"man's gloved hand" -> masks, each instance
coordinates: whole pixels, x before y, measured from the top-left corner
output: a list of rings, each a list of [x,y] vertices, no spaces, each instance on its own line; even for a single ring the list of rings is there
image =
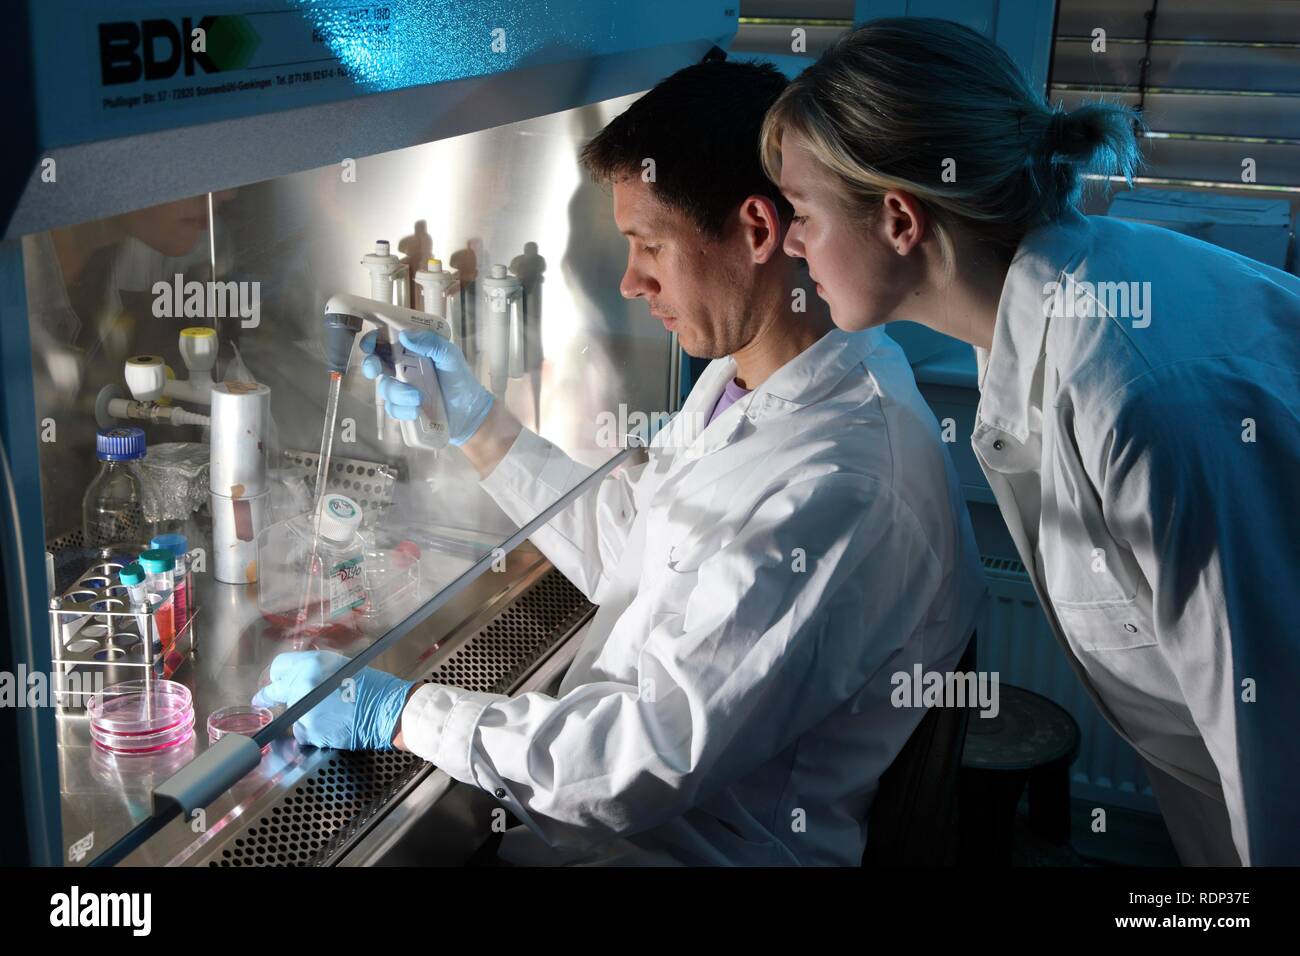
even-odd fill
[[[451,444],[458,446],[471,438],[486,418],[493,402],[493,395],[475,377],[458,346],[430,330],[402,330],[399,337],[402,344],[408,350],[431,360],[434,366],[447,417]],[[377,333],[373,331],[361,337],[360,346],[367,356],[362,365],[363,374],[369,379],[379,379],[379,393],[390,416],[400,420],[415,420],[418,416],[422,397],[418,389],[386,374],[383,360],[375,354]]]
[[[414,683],[372,668],[364,668],[338,688],[293,725],[294,738],[301,744],[338,749],[389,749],[410,689]],[[292,705],[348,661],[348,657],[328,651],[283,652],[273,660],[270,669],[271,683],[261,689],[251,701],[255,706]]]

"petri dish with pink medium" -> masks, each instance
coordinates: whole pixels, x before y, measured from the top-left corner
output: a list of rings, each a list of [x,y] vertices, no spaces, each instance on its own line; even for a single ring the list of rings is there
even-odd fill
[[[107,733],[92,725],[90,731],[92,740],[96,746],[110,753],[120,755],[138,755],[155,754],[179,747],[192,739],[193,735],[194,716],[191,710],[179,724],[154,733],[125,735]]]
[[[88,698],[86,708],[92,739],[96,746],[117,754],[153,753],[178,746],[192,738],[194,721],[191,692],[185,685],[167,680],[130,680],[112,685]]]
[[[222,708],[212,713],[208,718],[207,727],[209,742],[214,743],[228,734],[240,734],[252,737],[271,722],[273,715],[269,709],[252,705],[235,705]]]

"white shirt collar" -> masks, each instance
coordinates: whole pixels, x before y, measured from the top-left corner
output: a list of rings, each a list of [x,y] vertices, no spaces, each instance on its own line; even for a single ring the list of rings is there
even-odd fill
[[[778,369],[750,394],[750,407],[766,409],[762,414],[793,410],[819,401],[836,386],[851,369],[860,364],[879,344],[885,332],[880,327],[851,333],[834,328],[806,350]]]
[[[1023,239],[1012,260],[1003,288],[990,350],[976,349],[981,396],[977,414],[980,422],[1004,432],[1024,443],[1031,428],[1031,409],[1035,402],[1035,377],[1044,356],[1048,320],[1046,306],[1052,297],[1045,287],[1061,280],[1062,274],[1073,269],[1087,247],[1091,230],[1086,217],[1072,210],[1056,222],[1031,231]]]
[[[856,366],[877,348],[884,333],[882,328],[851,333],[834,328],[811,346],[779,368],[760,385],[739,399],[712,424],[724,423],[718,430],[718,441],[698,450],[704,454],[728,443],[734,436],[741,417],[756,423],[764,419],[799,409],[822,399]],[[726,384],[735,377],[735,360],[729,356],[710,362],[673,422],[655,436],[651,446],[690,447],[707,430],[712,432],[707,419]]]

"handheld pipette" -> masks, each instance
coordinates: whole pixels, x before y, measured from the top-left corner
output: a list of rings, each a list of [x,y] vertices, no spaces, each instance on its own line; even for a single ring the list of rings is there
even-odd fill
[[[447,339],[452,340],[452,329],[444,319],[404,307],[349,294],[340,294],[330,298],[325,307],[326,349],[333,370],[346,371],[348,356],[358,327],[377,330],[376,354],[393,366],[396,379],[419,389],[423,397],[420,414],[415,420],[402,420],[399,427],[407,447],[438,450],[448,445],[449,431],[435,370],[431,360],[408,350],[400,343],[399,333],[403,330],[430,330]]]

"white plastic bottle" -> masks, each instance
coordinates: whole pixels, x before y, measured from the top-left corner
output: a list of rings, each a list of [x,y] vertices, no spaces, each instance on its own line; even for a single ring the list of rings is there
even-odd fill
[[[259,606],[264,617],[280,628],[286,636],[309,635],[341,628],[357,628],[356,613],[362,611],[366,601],[364,570],[364,543],[359,533],[362,515],[359,505],[347,496],[333,493],[325,495],[320,503],[319,536],[315,535],[310,514],[303,514],[269,527],[259,540]]]
[[[362,517],[361,508],[352,498],[339,494],[326,494],[320,505],[318,551],[324,571],[325,585],[321,596],[328,601],[329,620],[333,621],[365,604],[364,573],[364,542],[359,533]]]

